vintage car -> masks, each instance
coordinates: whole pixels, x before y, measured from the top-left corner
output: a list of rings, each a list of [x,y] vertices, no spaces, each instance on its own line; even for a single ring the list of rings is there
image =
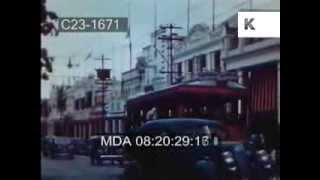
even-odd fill
[[[52,158],[53,159],[55,159],[59,157],[66,157],[70,159],[73,159],[74,157],[74,148],[73,141],[71,138],[67,137],[46,137],[43,141],[43,154],[46,158],[48,156]]]
[[[101,145],[101,137],[103,136],[93,136],[89,138],[89,153],[91,165],[102,165],[104,161],[111,161],[111,162],[113,165],[116,160],[121,166],[123,163],[123,151],[121,147],[117,148],[118,147],[109,147]],[[106,136],[108,135],[103,135]]]
[[[73,142],[75,149],[74,148],[74,153],[78,155],[83,155],[88,156],[89,154],[89,144],[87,140],[81,139],[74,139]]]
[[[140,129],[129,132],[132,141],[138,137],[152,136],[153,138],[158,136],[169,136],[168,141],[175,141],[170,143],[162,144],[155,146],[156,144],[144,143],[149,146],[127,146],[125,149],[128,156],[135,160],[125,166],[124,179],[128,180],[155,179],[161,180],[178,179],[211,180],[244,179],[250,179],[250,168],[248,159],[242,142],[227,142],[228,134],[225,130],[222,124],[212,120],[182,118],[176,118],[174,119],[163,119],[148,121]],[[195,145],[195,137],[204,136],[210,137],[209,144],[201,145]],[[184,146],[176,146],[178,142],[173,139],[181,139],[176,137],[181,136],[186,137],[184,141],[187,142]],[[218,141],[214,140],[218,137]]]

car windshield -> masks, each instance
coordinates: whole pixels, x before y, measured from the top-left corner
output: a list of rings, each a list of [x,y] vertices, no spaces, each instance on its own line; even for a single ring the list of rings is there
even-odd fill
[[[57,138],[53,140],[55,141],[54,142],[57,144],[70,144],[72,140],[69,138]]]
[[[197,136],[198,135],[209,135],[211,137],[215,136],[222,140],[225,140],[227,137],[227,132],[223,129],[220,127],[205,125],[200,125],[202,126],[191,127],[180,129],[181,133],[189,134]]]

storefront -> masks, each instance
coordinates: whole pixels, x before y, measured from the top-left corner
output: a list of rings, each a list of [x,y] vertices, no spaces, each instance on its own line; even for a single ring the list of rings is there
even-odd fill
[[[279,89],[277,64],[275,63],[261,66],[253,67],[244,71],[247,75],[247,85],[250,95],[248,96],[249,100],[248,103],[250,124],[248,125],[250,126],[249,130],[253,133],[262,133],[266,136],[268,141],[272,144],[277,144],[273,141],[276,141],[279,137],[280,126],[278,120],[279,105],[278,100],[278,91]]]

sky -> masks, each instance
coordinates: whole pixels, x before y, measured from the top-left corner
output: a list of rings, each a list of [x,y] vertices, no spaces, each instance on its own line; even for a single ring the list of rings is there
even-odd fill
[[[41,98],[47,98],[52,85],[71,82],[69,76],[84,77],[91,73],[95,73],[95,69],[102,63],[94,59],[103,55],[112,59],[106,63],[106,66],[112,69],[112,75],[119,79],[121,78],[121,73],[129,69],[129,50],[128,46],[129,42],[126,37],[126,33],[113,33],[109,32],[105,33],[100,32],[96,33],[61,33],[57,36],[42,37],[42,46],[48,49],[50,55],[56,57],[53,66],[53,71],[49,81],[42,81],[41,92]],[[128,12],[130,8],[130,20],[131,34],[133,53],[133,66],[135,63],[135,58],[140,54],[143,47],[150,44],[150,34],[154,29],[155,9],[154,3],[157,3],[157,25],[164,24],[173,23],[184,28],[177,33],[184,35],[186,33],[187,19],[187,0],[47,0],[47,9],[56,12],[59,17],[128,17]],[[211,26],[212,18],[212,0],[190,0],[190,26],[199,23],[206,23]],[[216,10],[215,22],[218,24],[237,12],[240,8],[244,9],[249,7],[249,0],[215,0]],[[280,9],[280,0],[253,0],[253,8],[264,9]],[[66,68],[70,57],[73,64],[77,64],[80,66],[70,69]],[[93,54],[90,59],[85,60],[89,53]]]

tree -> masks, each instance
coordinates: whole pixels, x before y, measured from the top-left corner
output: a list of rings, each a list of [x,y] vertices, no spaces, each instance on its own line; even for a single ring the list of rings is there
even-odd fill
[[[57,21],[58,17],[56,13],[51,11],[48,11],[46,7],[46,0],[41,0],[41,20],[40,24],[41,30],[41,35],[47,36],[48,34],[56,36],[58,35],[58,31],[56,27],[55,26],[54,22]],[[46,48],[41,48],[41,55],[40,62],[41,66],[40,68],[41,74],[41,78],[45,80],[48,80],[49,78],[49,73],[52,73],[52,62],[54,61],[54,57],[49,56]]]

